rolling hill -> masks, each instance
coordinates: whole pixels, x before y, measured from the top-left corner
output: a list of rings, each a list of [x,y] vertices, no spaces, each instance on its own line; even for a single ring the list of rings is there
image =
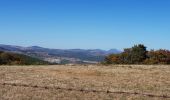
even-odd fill
[[[10,52],[6,52],[0,51],[0,65],[40,65],[49,64],[49,63],[39,59],[31,57],[21,54],[12,53]]]
[[[106,50],[94,49],[62,49],[53,49],[45,48],[37,46],[24,47],[20,46],[6,45],[1,44],[0,46],[0,50],[3,51],[13,52],[26,55],[33,57],[50,62],[55,63],[63,63],[64,60],[64,63],[96,63],[104,60],[105,56],[109,55],[110,54],[116,54],[122,52],[116,49],[112,49],[107,51]]]

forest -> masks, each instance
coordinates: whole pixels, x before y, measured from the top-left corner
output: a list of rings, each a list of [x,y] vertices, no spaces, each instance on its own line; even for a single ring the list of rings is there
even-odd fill
[[[8,52],[6,52],[0,51],[0,65],[44,65],[49,64],[49,63],[36,58],[30,57],[25,55]]]

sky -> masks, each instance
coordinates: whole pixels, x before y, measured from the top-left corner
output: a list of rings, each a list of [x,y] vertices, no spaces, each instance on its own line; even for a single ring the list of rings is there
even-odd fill
[[[121,50],[124,48],[130,47],[136,44],[142,44],[146,45],[150,49],[157,49],[161,48],[166,49],[170,49],[170,0],[0,0],[0,44],[16,45],[23,46],[39,46],[51,48],[66,49],[80,48],[81,49],[103,49],[107,50],[109,49],[116,48]]]

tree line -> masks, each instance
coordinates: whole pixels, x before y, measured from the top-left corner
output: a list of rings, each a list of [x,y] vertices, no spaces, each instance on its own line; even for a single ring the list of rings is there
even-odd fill
[[[118,54],[114,54],[108,55],[105,59],[103,63],[106,64],[170,64],[170,52],[169,50],[161,49],[157,50],[153,50],[147,51],[147,47],[142,44],[137,44],[139,45],[134,45],[133,47],[124,49],[124,51],[122,53]]]
[[[30,57],[25,55],[13,53],[0,51],[0,65],[44,65],[49,64],[49,63],[36,58]]]

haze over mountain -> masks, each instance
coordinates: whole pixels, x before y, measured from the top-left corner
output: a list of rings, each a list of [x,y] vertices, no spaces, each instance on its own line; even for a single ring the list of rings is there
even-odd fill
[[[0,44],[0,51],[5,51],[19,53],[27,55],[41,59],[47,61],[55,63],[96,63],[100,61],[104,60],[105,56],[106,56],[110,54],[116,54],[122,52],[116,49],[111,49],[107,51],[106,50],[96,49],[52,49],[36,46],[24,47],[20,46],[8,45]]]

